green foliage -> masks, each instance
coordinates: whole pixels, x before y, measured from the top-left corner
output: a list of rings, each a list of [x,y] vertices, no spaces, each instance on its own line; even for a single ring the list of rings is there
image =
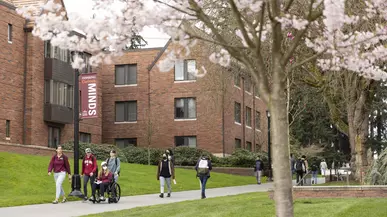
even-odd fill
[[[374,160],[366,176],[366,181],[368,184],[375,185],[387,185],[387,149],[385,149],[380,155],[378,159]]]
[[[128,160],[129,163],[144,164],[148,164],[148,156],[150,153],[150,164],[153,165],[157,165],[160,158],[164,152],[163,150],[159,149],[151,148],[147,149],[149,148],[133,147],[129,147],[122,150]]]
[[[212,160],[216,159],[215,158],[210,152],[200,149],[187,147],[180,146],[182,147],[177,147],[173,149],[174,156],[176,165],[187,166],[195,166],[198,160],[202,155],[206,155],[207,156]]]
[[[113,145],[106,144],[102,144],[82,143],[80,141],[79,145],[79,149],[80,157],[82,160],[85,155],[85,149],[89,147],[92,151],[93,155],[95,155],[98,160],[105,160],[110,157],[110,151],[112,150],[116,150],[117,155],[120,159],[121,162],[128,162],[126,157],[125,155],[120,149]],[[73,141],[72,141],[62,144],[64,150],[74,150],[74,145]]]

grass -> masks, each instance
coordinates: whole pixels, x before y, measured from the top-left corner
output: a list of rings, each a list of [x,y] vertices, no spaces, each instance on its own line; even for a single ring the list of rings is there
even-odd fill
[[[176,216],[183,217],[191,217],[204,216],[213,217],[217,216],[222,217],[247,216],[272,217],[275,216],[274,201],[270,200],[267,193],[250,193],[241,195],[214,198],[203,200],[188,201],[184,202],[131,209],[120,211],[103,213],[89,216],[112,217],[151,217],[155,216],[162,217],[172,217]],[[358,198],[356,199],[302,199],[295,201],[294,206],[295,216],[310,217],[364,217],[378,217],[385,217],[387,212],[387,198],[378,199]]]
[[[347,181],[332,181],[334,182],[329,182],[322,184],[317,184],[317,186],[348,186],[348,185]],[[360,183],[355,181],[349,181],[349,185],[351,186],[352,185],[360,185]]]
[[[47,176],[47,169],[50,157],[14,154],[10,153],[0,152],[0,174],[4,174],[0,181],[0,207],[14,206],[32,204],[48,203],[55,199],[55,186],[53,176]],[[159,191],[159,183],[156,179],[156,167],[152,166],[122,163],[121,168],[121,176],[118,180],[122,190],[122,196],[136,195],[156,193]],[[253,184],[256,182],[254,177],[237,176],[218,173],[212,173],[211,179],[208,183],[208,187],[212,188]],[[199,183],[196,178],[196,172],[192,170],[180,169],[176,169],[176,177],[177,185],[172,185],[173,191],[195,190],[199,189]],[[67,176],[63,186],[66,194],[70,192],[71,188]],[[87,193],[91,194],[90,185]],[[70,161],[71,166],[73,171],[73,162]]]

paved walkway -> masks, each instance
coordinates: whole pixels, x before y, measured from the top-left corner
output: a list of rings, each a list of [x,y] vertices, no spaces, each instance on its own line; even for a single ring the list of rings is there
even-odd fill
[[[4,208],[0,208],[0,217],[22,217],[26,216],[31,217],[69,217],[85,215],[133,208],[138,207],[162,204],[172,203],[184,201],[200,199],[200,190],[192,190],[194,191],[174,192],[171,198],[159,198],[157,194],[124,197],[122,197],[118,204],[113,204],[104,203],[98,204],[93,204],[90,202],[68,202],[64,204],[44,204],[23,206]],[[260,185],[252,185],[232,187],[209,189],[206,192],[208,198],[255,192],[264,192],[273,187],[273,183],[267,183]]]

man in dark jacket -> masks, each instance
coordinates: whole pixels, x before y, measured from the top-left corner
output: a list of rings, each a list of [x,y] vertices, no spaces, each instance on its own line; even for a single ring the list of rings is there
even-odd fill
[[[212,170],[212,166],[211,161],[207,156],[203,155],[198,161],[195,167],[195,168],[197,172],[197,177],[199,177],[201,186],[201,198],[204,199],[206,198],[205,191],[207,182],[210,177],[210,171]]]
[[[170,197],[171,195],[171,176],[174,181],[175,179],[175,172],[173,163],[169,160],[166,154],[163,154],[162,159],[159,163],[158,165],[157,176],[157,180],[160,180],[160,196],[158,197],[163,198],[164,196],[164,188],[166,182],[168,188],[168,192],[167,197]]]
[[[261,179],[262,173],[264,166],[263,162],[260,159],[260,157],[257,157],[257,159],[255,163],[254,170],[257,181],[257,184],[260,185],[261,183]]]

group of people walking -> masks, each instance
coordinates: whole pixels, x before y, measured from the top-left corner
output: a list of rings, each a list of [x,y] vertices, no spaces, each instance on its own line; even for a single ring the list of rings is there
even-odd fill
[[[101,163],[101,170],[98,172],[97,158],[93,154],[90,148],[85,148],[85,156],[82,162],[82,170],[81,175],[83,179],[84,200],[95,200],[96,196],[95,194],[97,189],[99,189],[99,200],[105,200],[104,195],[105,192],[112,181],[117,182],[120,174],[121,166],[120,160],[116,155],[116,151],[114,150],[110,151],[110,158],[109,158]],[[67,201],[62,185],[67,173],[69,181],[71,181],[71,171],[68,157],[63,152],[62,146],[57,146],[56,153],[51,159],[48,168],[48,175],[50,176],[53,171],[56,188],[56,195],[53,204],[58,204],[61,196],[63,198],[61,202],[64,203]],[[162,156],[162,158],[159,162],[157,169],[157,178],[160,182],[160,198],[164,197],[165,184],[168,190],[167,197],[171,197],[172,188],[171,183],[172,179],[175,185],[176,184],[174,167],[175,163],[172,150],[168,149]],[[210,172],[212,169],[211,161],[208,156],[204,155],[197,161],[195,168],[197,172],[197,176],[200,180],[201,196],[202,199],[206,198],[205,190],[207,181],[210,177]],[[92,192],[90,199],[88,196],[88,190],[87,186],[90,181]]]
[[[86,148],[85,152],[85,156],[82,162],[82,169],[81,176],[83,176],[84,200],[90,199],[87,197],[88,193],[87,187],[89,180],[91,185],[92,193],[91,200],[95,200],[95,193],[98,188],[100,194],[100,200],[105,200],[104,194],[112,180],[118,183],[118,179],[120,172],[120,161],[118,157],[116,157],[116,151],[114,150],[110,151],[110,157],[105,161],[101,163],[101,170],[98,172],[97,158],[92,154],[91,148]],[[52,204],[58,204],[60,197],[64,197],[61,202],[64,203],[67,201],[64,190],[62,185],[67,173],[70,182],[71,180],[71,171],[69,161],[67,156],[63,154],[62,146],[58,146],[56,150],[56,154],[51,158],[48,168],[48,175],[50,176],[53,171],[54,174],[54,178],[56,186],[56,197]]]
[[[296,160],[293,155],[292,153],[291,156],[290,160],[291,168],[291,175],[296,174],[296,180],[297,184],[303,186],[304,184],[304,177],[310,172],[312,175],[312,184],[317,184],[317,179],[318,171],[320,168],[321,172],[321,175],[325,176],[326,175],[327,165],[324,159],[323,159],[318,167],[316,163],[312,163],[310,167],[309,166],[307,159],[305,155],[303,155]]]

